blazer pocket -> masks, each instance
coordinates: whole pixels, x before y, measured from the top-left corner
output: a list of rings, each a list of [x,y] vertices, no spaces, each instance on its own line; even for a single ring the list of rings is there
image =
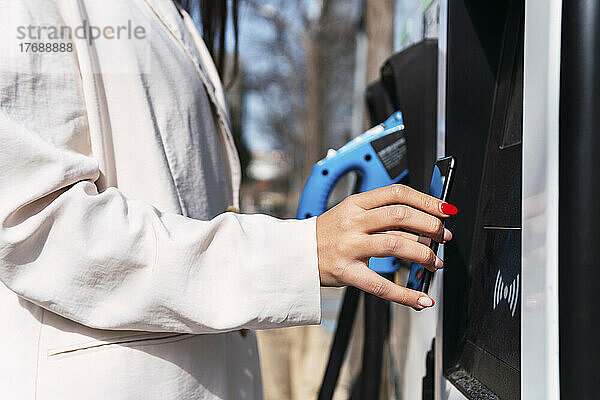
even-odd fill
[[[142,332],[134,334],[116,337],[109,340],[92,340],[88,342],[48,349],[47,354],[47,359],[55,359],[86,354],[90,352],[106,350],[122,347],[132,347],[148,345],[154,345],[173,342],[186,339],[195,335],[182,333],[172,333]]]

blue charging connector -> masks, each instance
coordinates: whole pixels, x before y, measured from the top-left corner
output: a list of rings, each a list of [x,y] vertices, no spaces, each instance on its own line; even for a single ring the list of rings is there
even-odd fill
[[[314,165],[309,178],[302,193],[298,209],[297,218],[304,219],[319,215],[326,211],[328,199],[336,183],[345,175],[353,171],[358,171],[361,177],[359,193],[397,183],[408,183],[408,174],[407,149],[402,112],[396,111],[385,122],[368,130],[352,140],[338,150],[329,150],[327,156]],[[369,262],[369,267],[379,273],[394,273],[398,268],[399,264],[397,259],[393,257],[372,257]]]

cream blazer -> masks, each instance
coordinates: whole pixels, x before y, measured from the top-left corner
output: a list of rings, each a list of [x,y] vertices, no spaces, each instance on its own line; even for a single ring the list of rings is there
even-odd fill
[[[262,393],[255,335],[241,335],[240,329],[257,329],[319,323],[320,303],[314,219],[284,221],[261,215],[222,213],[228,205],[237,205],[240,169],[229,128],[223,90],[207,50],[188,15],[168,0],[0,0],[0,281],[0,399],[257,399]],[[26,42],[52,42],[44,37],[19,39],[19,27],[34,27],[128,26],[144,28],[145,38],[99,38],[91,42],[77,37],[62,42],[74,44],[73,51],[23,52],[20,45]]]

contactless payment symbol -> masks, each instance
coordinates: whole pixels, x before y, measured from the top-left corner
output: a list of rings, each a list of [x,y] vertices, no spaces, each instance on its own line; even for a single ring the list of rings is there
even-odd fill
[[[516,311],[519,295],[519,273],[510,285],[505,284],[501,275],[500,269],[498,272],[494,289],[493,306],[493,310],[503,301],[507,301],[512,316],[514,317]]]

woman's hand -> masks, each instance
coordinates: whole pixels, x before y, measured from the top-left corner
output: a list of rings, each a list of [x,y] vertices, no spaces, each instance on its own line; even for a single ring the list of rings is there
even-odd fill
[[[323,286],[340,286],[351,285],[382,298],[412,307],[417,310],[433,306],[434,301],[426,294],[405,288],[397,285],[368,268],[369,257],[383,257],[392,256],[420,264],[432,272],[443,267],[443,262],[428,246],[428,241],[433,240],[443,243],[452,239],[452,233],[444,227],[440,219],[457,213],[456,207],[403,185],[391,185],[382,188],[350,196],[336,206],[318,217],[316,222],[318,258],[320,279]]]

